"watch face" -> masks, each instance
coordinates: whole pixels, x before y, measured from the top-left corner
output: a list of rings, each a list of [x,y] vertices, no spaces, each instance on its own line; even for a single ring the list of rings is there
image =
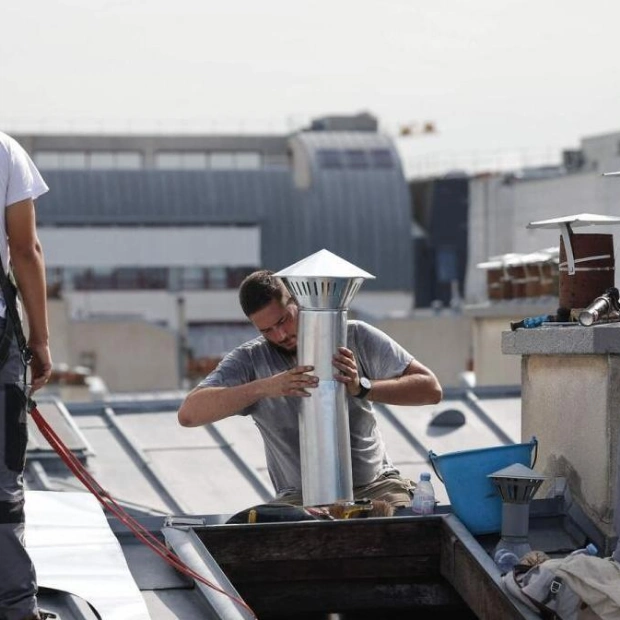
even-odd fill
[[[359,381],[362,388],[369,390],[372,387],[369,379],[365,377],[361,377]]]

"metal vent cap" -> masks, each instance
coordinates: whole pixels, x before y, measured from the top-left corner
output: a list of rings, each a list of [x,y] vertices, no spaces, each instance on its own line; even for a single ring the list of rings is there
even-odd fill
[[[360,288],[365,279],[374,279],[374,276],[324,249],[276,273],[282,279],[290,293],[297,301],[300,307],[317,310],[322,309],[329,309],[346,308]]]
[[[335,309],[347,307],[363,283],[363,278],[350,279],[332,278],[317,278],[283,277],[283,280],[289,291],[295,298],[301,308],[316,309]]]

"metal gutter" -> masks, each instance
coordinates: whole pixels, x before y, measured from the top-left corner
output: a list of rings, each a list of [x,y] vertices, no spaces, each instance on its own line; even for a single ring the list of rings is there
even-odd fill
[[[163,527],[162,532],[168,544],[176,554],[186,565],[212,583],[227,594],[218,591],[195,579],[196,586],[203,596],[209,608],[213,615],[211,617],[226,620],[255,620],[255,616],[247,609],[233,601],[231,597],[242,600],[240,595],[229,580],[191,527],[180,528],[172,527]]]
[[[448,530],[444,537],[441,568],[441,574],[445,577],[480,620],[496,620],[501,617],[506,620],[539,620],[540,616],[518,601],[507,592],[501,579],[501,573],[488,553],[455,515],[444,515],[444,524]]]

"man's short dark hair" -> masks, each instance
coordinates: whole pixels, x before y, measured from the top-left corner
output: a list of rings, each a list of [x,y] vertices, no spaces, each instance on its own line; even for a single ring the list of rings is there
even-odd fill
[[[274,275],[274,271],[264,270],[259,270],[248,275],[242,282],[239,289],[239,299],[242,310],[247,317],[259,311],[268,305],[274,300],[281,301],[286,291],[286,287],[280,278]]]

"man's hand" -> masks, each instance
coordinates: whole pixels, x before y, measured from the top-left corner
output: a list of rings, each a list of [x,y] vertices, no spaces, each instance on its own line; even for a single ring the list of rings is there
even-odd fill
[[[32,359],[30,364],[31,382],[31,394],[40,389],[47,383],[51,375],[52,366],[50,350],[48,344],[29,344],[28,347],[32,355]]]
[[[349,395],[354,396],[360,393],[361,389],[357,364],[353,352],[345,347],[339,347],[337,352],[333,357],[333,365],[339,372],[334,374],[334,378],[345,385]]]
[[[294,396],[307,397],[311,395],[307,390],[310,388],[314,388],[318,385],[319,381],[318,377],[308,374],[315,368],[312,366],[298,366],[287,371],[274,375],[267,379],[263,379],[264,384],[269,397]]]
[[[262,398],[289,397],[307,397],[311,395],[308,389],[317,387],[319,378],[308,373],[314,370],[314,366],[298,366],[289,370],[270,376],[232,387],[214,386],[197,386],[187,395],[178,412],[179,423],[183,426],[189,427],[212,423],[232,415],[252,405]]]

